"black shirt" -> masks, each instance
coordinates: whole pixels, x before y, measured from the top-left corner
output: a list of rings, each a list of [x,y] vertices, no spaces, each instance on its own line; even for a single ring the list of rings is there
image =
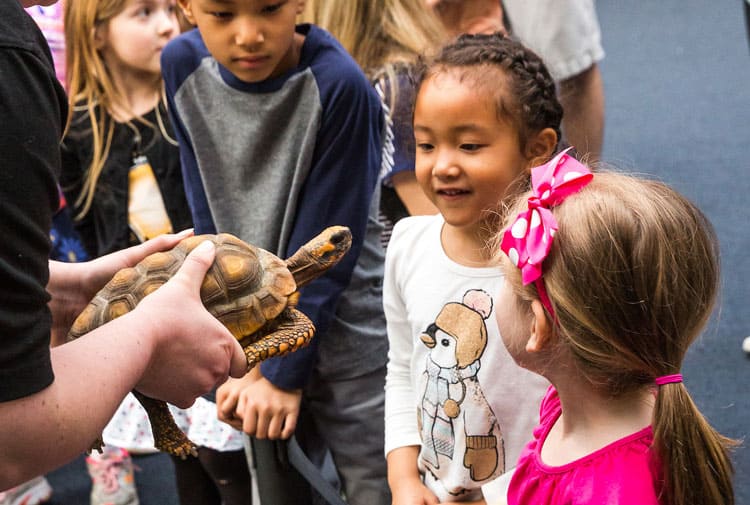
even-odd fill
[[[0,401],[7,401],[34,394],[53,382],[49,348],[51,317],[47,304],[49,297],[46,288],[49,276],[50,231],[51,217],[58,207],[57,176],[60,164],[59,142],[67,110],[65,94],[55,75],[50,51],[37,25],[16,0],[2,0],[0,4],[0,350]]]
[[[137,242],[130,232],[128,220],[129,172],[136,152],[146,156],[152,168],[163,199],[167,214],[175,232],[192,226],[191,215],[185,195],[179,159],[179,148],[163,136],[158,125],[162,123],[168,135],[173,138],[167,112],[161,104],[155,109],[143,116],[152,126],[134,120],[129,124],[116,122],[109,154],[97,183],[91,208],[82,219],[76,221],[76,228],[88,253],[94,257],[120,250]],[[78,215],[81,209],[74,206],[83,188],[85,176],[91,163],[93,144],[90,119],[84,110],[75,114],[63,143],[61,183],[68,203],[74,215]],[[95,113],[99,118],[100,112],[97,108]]]

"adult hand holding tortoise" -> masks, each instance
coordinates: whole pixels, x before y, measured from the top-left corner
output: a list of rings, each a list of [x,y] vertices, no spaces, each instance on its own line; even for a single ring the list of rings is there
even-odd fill
[[[164,234],[138,245],[82,263],[69,263],[54,261],[49,262],[50,277],[46,288],[51,297],[49,307],[52,313],[51,346],[56,346],[66,342],[66,337],[73,322],[95,295],[112,277],[117,271],[135,265],[148,255],[173,248],[182,240],[192,235],[192,228],[176,234]]]
[[[193,398],[206,391],[190,389],[189,379],[198,380],[193,362],[212,351],[219,352],[223,349],[232,363],[232,375],[239,377],[265,359],[286,354],[308,344],[315,330],[309,318],[296,308],[300,289],[338,263],[351,247],[351,231],[345,227],[331,225],[285,260],[228,234],[187,237],[170,250],[149,255],[132,267],[119,270],[78,316],[69,331],[68,338],[74,341],[95,333],[105,325],[111,333],[112,324],[125,319],[131,331],[157,334],[156,344],[166,345],[166,350],[152,353],[160,358],[156,363],[155,380],[149,380],[150,364],[144,377],[135,387],[134,394],[146,411],[152,426],[156,448],[184,458],[189,454],[197,455],[197,450],[174,422],[164,400],[183,408],[192,404]],[[198,388],[221,383],[227,379],[227,371],[214,371],[205,367],[205,383],[191,383]],[[237,358],[221,334],[229,335],[237,347],[242,346],[246,359]],[[183,334],[205,336],[199,348],[195,348],[192,338],[183,340]],[[100,449],[102,442],[100,438],[92,444],[92,449]],[[184,286],[188,294],[179,295]]]
[[[237,340],[202,304],[199,291],[206,272],[214,261],[215,248],[209,243],[192,251],[172,279],[134,310],[74,341],[49,350],[55,378],[47,387],[34,394],[0,403],[0,416],[6,428],[0,434],[0,490],[9,487],[64,463],[89,446],[100,432],[128,391],[137,389],[152,397],[185,407],[191,405],[196,397],[225,381],[229,375],[240,377],[247,371],[247,360]],[[171,248],[188,234],[168,235],[87,263],[65,265],[50,261],[49,293],[52,297],[48,305],[52,313],[53,335],[66,333],[72,319],[89,301],[92,295],[120,268],[129,266],[156,252]]]
[[[74,316],[117,269],[133,264],[154,251],[168,249],[184,237],[168,237],[83,265],[64,265],[48,261],[50,250],[50,223],[60,204],[56,174],[60,173],[60,143],[67,104],[65,93],[55,76],[48,47],[34,20],[22,9],[38,4],[51,5],[55,0],[0,1],[0,106],[5,114],[0,124],[0,235],[4,237],[0,244],[0,349],[0,490],[5,490],[66,463],[86,449],[109,420],[128,391],[136,387],[184,406],[231,374],[242,375],[247,367],[239,344],[205,309],[199,308],[199,286],[213,258],[213,249],[197,251],[174,282],[142,308],[141,316],[134,315],[97,330],[97,338],[85,338],[50,349],[50,343],[60,344]]]

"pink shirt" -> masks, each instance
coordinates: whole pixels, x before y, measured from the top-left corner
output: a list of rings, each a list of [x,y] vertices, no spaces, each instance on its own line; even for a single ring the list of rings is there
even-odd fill
[[[534,431],[534,438],[522,451],[508,490],[508,505],[629,505],[658,505],[656,475],[658,475],[650,449],[654,435],[650,426],[610,444],[584,457],[564,465],[555,467],[547,465],[541,460],[541,451],[547,436],[561,413],[561,404],[556,390],[551,385],[540,407],[540,424]]]

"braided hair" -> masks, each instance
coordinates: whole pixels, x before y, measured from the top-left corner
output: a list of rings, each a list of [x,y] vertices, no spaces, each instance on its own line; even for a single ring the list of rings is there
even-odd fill
[[[524,147],[531,135],[546,128],[551,128],[557,133],[557,139],[561,138],[560,124],[564,113],[556,94],[555,83],[541,58],[516,40],[498,31],[493,34],[464,34],[442,48],[437,55],[430,59],[420,58],[415,75],[417,91],[426,79],[449,70],[459,70],[462,79],[471,79],[479,85],[497,90],[498,115],[509,118],[519,133],[521,146]],[[507,92],[502,92],[504,86],[498,86],[497,74],[492,71],[493,67],[501,72],[506,83]]]

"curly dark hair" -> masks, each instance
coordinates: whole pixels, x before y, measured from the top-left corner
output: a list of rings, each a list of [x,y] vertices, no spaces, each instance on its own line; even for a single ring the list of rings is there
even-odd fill
[[[445,46],[432,58],[420,58],[414,73],[415,87],[418,91],[425,79],[450,69],[461,69],[461,78],[468,78],[480,85],[490,85],[499,91],[496,98],[499,116],[510,117],[519,134],[521,144],[523,148],[531,135],[546,128],[552,128],[557,134],[557,139],[561,138],[560,126],[563,114],[563,109],[557,97],[555,83],[545,65],[539,56],[516,40],[499,32],[492,34],[464,34]],[[507,80],[509,93],[500,92],[503,88],[497,85],[497,75],[487,72],[493,67],[500,70]]]

